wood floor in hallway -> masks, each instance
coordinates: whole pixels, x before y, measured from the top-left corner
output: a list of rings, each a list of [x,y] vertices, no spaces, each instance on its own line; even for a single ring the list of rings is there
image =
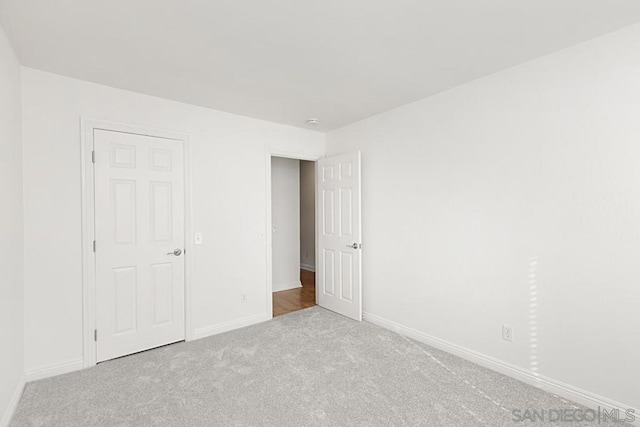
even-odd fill
[[[314,306],[316,305],[315,296],[315,273],[307,270],[300,270],[300,279],[303,287],[299,288],[283,291],[273,293],[273,315],[274,317]]]

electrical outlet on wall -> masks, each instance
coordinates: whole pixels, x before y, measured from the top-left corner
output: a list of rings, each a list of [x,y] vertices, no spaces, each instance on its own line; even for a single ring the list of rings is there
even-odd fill
[[[243,293],[240,296],[241,303],[246,303],[247,301],[247,295]]]
[[[505,324],[503,324],[502,327],[502,336],[503,340],[510,342],[514,341],[513,340],[513,327]]]

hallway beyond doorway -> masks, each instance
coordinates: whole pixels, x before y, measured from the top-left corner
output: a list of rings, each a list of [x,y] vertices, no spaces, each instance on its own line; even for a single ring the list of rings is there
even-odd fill
[[[301,288],[292,289],[273,293],[273,315],[274,317],[311,307],[316,305],[315,295],[315,272],[300,269],[300,280],[302,284]]]

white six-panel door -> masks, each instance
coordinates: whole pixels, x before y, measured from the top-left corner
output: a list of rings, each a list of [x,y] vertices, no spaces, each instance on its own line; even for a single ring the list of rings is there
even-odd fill
[[[362,320],[361,245],[361,202],[360,151],[322,159],[317,162],[317,225],[318,229],[317,274],[317,295],[318,305],[359,321]]]
[[[185,336],[184,286],[184,182],[183,147],[181,141],[96,129],[94,133],[95,175],[96,300],[97,358],[98,362],[183,340]]]

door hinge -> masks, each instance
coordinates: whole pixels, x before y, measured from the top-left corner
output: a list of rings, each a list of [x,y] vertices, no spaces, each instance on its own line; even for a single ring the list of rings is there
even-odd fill
[[[96,241],[94,240],[92,244],[94,254],[96,251]]]
[[[91,156],[92,163],[96,164],[95,163],[95,151],[92,151]]]
[[[98,342],[97,341],[97,329],[94,329],[94,341]]]

